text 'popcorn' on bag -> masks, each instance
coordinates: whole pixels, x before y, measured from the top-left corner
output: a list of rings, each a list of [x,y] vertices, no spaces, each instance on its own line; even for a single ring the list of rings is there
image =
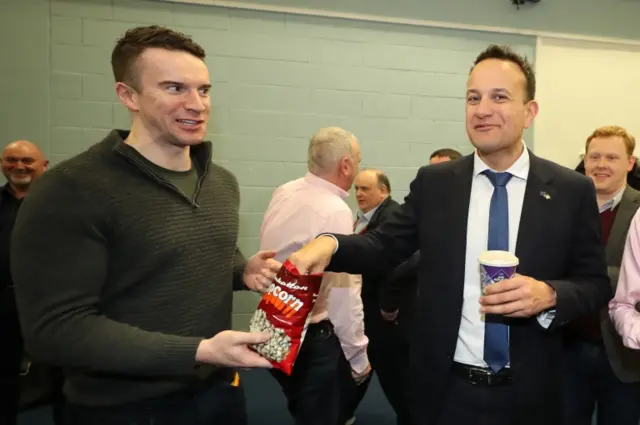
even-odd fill
[[[292,263],[286,260],[278,274],[273,280],[268,290],[263,296],[250,322],[250,332],[266,332],[271,335],[270,340],[250,347],[270,361],[274,367],[290,375],[302,344],[320,288],[323,275],[317,274],[301,275]]]

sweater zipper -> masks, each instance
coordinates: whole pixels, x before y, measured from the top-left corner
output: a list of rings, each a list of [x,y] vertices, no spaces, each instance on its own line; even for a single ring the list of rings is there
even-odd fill
[[[154,173],[143,163],[137,159],[117,150],[116,152],[133,162],[147,174],[152,178],[161,184],[171,189],[183,197],[194,208],[199,208],[200,206],[195,201],[200,190],[203,179],[206,177],[209,169],[209,161],[207,161],[202,174],[198,179],[195,191],[192,198],[190,198],[176,186],[166,180],[161,178]]]
[[[201,188],[203,180],[208,174],[211,161],[211,157],[209,157],[205,164],[204,169],[201,176],[200,177],[197,181],[196,188],[195,190],[191,201],[193,205],[197,208],[199,208],[199,204],[196,203],[196,200]]]

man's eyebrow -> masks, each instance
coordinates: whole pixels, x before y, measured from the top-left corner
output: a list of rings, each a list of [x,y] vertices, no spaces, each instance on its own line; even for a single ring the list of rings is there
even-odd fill
[[[180,86],[184,86],[188,85],[183,82],[168,80],[164,80],[159,83],[159,85],[163,86],[174,85]],[[213,88],[211,83],[207,83],[199,86],[200,89],[205,88],[205,89],[209,89]]]
[[[505,88],[494,88],[489,91],[492,93],[503,93],[511,95],[511,91]],[[469,94],[478,94],[481,92],[477,89],[468,89],[466,93]]]
[[[186,85],[182,82],[174,81],[170,80],[165,80],[158,83],[161,85]]]

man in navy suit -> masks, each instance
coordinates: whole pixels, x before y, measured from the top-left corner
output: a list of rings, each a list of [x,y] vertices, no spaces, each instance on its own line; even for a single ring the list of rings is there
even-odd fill
[[[466,93],[466,129],[476,152],[457,160],[420,168],[401,209],[375,231],[359,235],[322,235],[290,257],[301,272],[327,270],[358,274],[393,267],[420,249],[415,317],[410,338],[411,414],[414,425],[457,425],[466,423],[500,425],[562,425],[562,327],[569,322],[603,308],[612,296],[601,237],[599,215],[593,183],[586,177],[533,155],[522,140],[524,129],[531,126],[539,109],[535,97],[535,76],[529,62],[506,47],[491,46],[478,56],[468,78]],[[518,275],[481,289],[478,257],[484,250],[509,251],[519,257]]]

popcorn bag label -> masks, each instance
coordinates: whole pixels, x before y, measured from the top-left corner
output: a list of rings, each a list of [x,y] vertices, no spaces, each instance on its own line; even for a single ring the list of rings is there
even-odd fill
[[[304,338],[311,316],[310,314],[317,299],[322,279],[322,274],[300,275],[297,269],[287,259],[278,274],[273,280],[268,290],[263,296],[250,322],[250,332],[267,332],[272,336],[267,342],[250,347],[270,361],[274,367],[290,375]]]

